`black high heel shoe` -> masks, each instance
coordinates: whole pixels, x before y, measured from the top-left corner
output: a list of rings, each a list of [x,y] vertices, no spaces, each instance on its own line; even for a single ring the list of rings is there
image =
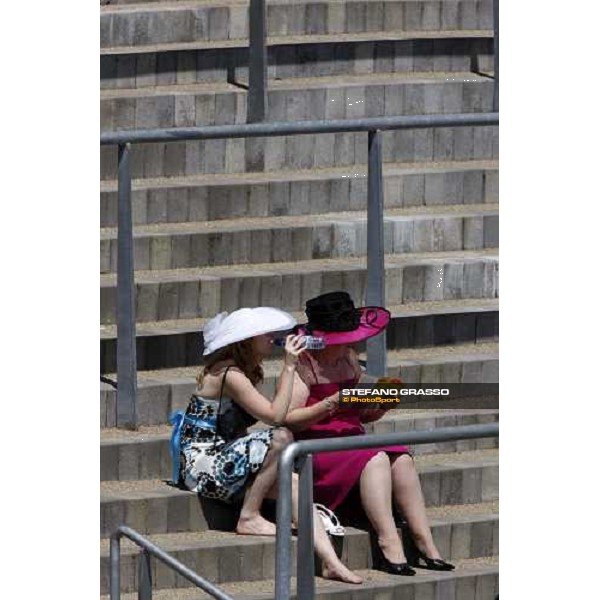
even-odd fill
[[[408,563],[393,563],[386,558],[377,542],[373,546],[373,569],[396,575],[407,576],[414,576],[417,572],[410,567]]]
[[[410,564],[413,566],[439,571],[450,571],[455,569],[455,565],[447,562],[442,559],[432,559],[428,557],[422,552],[415,547],[413,557],[411,557]],[[425,566],[423,567],[420,563],[421,559],[425,562]]]

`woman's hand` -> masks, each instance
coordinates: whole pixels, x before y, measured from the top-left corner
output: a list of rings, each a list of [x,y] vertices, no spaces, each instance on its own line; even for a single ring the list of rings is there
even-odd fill
[[[364,408],[360,412],[359,420],[363,423],[368,423],[376,421],[383,417],[387,412],[390,408],[372,408],[368,409]]]
[[[286,366],[295,366],[298,362],[300,354],[305,350],[305,340],[304,336],[293,335],[289,335],[286,337],[285,352],[285,357],[284,361]]]
[[[320,403],[326,408],[328,413],[330,416],[334,414],[338,411],[340,402],[340,397],[338,392],[334,394],[324,398]]]

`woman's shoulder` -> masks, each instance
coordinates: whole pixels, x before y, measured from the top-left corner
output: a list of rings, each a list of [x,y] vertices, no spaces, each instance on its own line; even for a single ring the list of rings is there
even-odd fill
[[[244,371],[235,365],[232,365],[225,368],[220,372],[217,380],[219,390],[222,392],[223,396],[227,396],[236,402],[242,397],[246,397],[256,391],[256,388]],[[221,393],[217,390],[217,395]]]
[[[218,398],[225,379],[226,382],[230,382],[235,379],[240,378],[245,378],[245,374],[235,365],[224,365],[212,367],[209,371],[205,373],[200,384],[196,388],[195,394],[208,400]]]

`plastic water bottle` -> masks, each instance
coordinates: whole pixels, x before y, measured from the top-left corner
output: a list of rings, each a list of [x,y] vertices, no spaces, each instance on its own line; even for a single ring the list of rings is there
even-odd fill
[[[317,350],[322,349],[326,346],[324,338],[320,337],[312,336],[303,336],[305,343],[305,348],[309,350]],[[273,342],[276,346],[284,347],[286,342],[286,338],[276,338]]]

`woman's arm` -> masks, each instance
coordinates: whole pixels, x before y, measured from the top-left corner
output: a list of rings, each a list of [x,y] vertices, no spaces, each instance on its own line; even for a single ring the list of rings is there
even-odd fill
[[[336,411],[339,405],[339,393],[325,398],[309,407],[305,407],[309,394],[309,388],[296,372],[294,378],[292,397],[289,410],[285,420],[285,424],[291,431],[301,431],[322,420]]]
[[[225,391],[230,397],[250,414],[261,421],[271,425],[278,425],[282,424],[288,411],[291,399],[294,379],[294,375],[299,355],[304,349],[299,336],[288,336],[285,348],[286,352],[284,362],[284,366],[279,380],[274,398],[272,402],[259,392],[243,373],[232,369],[225,382]]]

